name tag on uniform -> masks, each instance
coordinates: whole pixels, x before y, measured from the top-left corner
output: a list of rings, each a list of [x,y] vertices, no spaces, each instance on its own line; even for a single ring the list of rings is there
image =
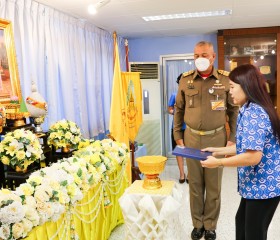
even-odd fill
[[[212,110],[217,111],[225,110],[225,101],[221,99],[222,100],[211,100],[211,106]]]

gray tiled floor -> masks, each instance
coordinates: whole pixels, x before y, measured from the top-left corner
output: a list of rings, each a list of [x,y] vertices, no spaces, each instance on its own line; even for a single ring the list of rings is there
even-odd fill
[[[223,176],[222,195],[222,202],[221,211],[218,224],[217,231],[217,240],[235,240],[235,224],[234,220],[237,209],[239,204],[240,198],[236,190],[237,189],[236,168],[225,168]],[[268,240],[280,240],[280,205],[275,214],[271,224],[268,231]],[[177,182],[178,176],[178,170],[177,165],[174,164],[173,160],[168,160],[168,162],[163,173],[161,174],[160,178],[164,180],[173,180]],[[113,231],[109,240],[121,240],[125,239],[124,227],[122,224]],[[186,214],[186,221],[188,228],[188,232],[192,232],[191,216],[190,218],[189,204],[187,204],[188,208]],[[180,185],[184,191],[188,192],[188,184],[184,183],[185,184]],[[185,240],[191,239],[190,236],[186,236]],[[187,173],[187,169],[185,172]]]

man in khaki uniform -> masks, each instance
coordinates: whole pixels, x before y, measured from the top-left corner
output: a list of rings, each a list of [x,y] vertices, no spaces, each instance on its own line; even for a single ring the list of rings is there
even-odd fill
[[[231,96],[229,94],[229,83],[228,72],[215,69],[213,66],[216,55],[211,42],[200,42],[195,45],[194,56],[196,70],[191,71],[184,73],[180,81],[176,98],[174,120],[174,135],[177,145],[185,146],[200,149],[211,146],[215,147],[224,146],[231,144],[235,141],[236,120],[239,108],[233,104]],[[191,234],[193,240],[201,239],[205,233],[205,240],[212,240],[216,239],[216,227],[220,211],[221,197],[222,166],[214,169],[202,168],[200,161],[192,159],[187,159],[187,164],[189,175],[189,182],[190,206],[193,224],[194,228]],[[181,128],[184,121],[187,125],[184,136],[182,136]],[[225,126],[227,118],[229,124],[230,130],[228,138]]]

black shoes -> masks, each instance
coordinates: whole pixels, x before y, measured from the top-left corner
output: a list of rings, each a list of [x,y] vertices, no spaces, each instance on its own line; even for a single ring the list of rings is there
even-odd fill
[[[192,240],[198,240],[202,238],[205,233],[204,239],[205,237],[205,240],[215,240],[216,238],[216,234],[215,230],[206,230],[203,228],[194,228],[191,234],[191,236]]]
[[[205,230],[205,240],[215,240],[216,238],[216,234],[215,230]]]
[[[184,179],[179,179],[179,183],[182,184],[185,182],[188,184],[189,182],[188,177],[187,179],[185,175],[184,174]]]
[[[203,228],[194,228],[191,234],[191,236],[192,240],[198,240],[202,238],[204,234],[205,229]]]
[[[179,179],[179,183],[182,184],[186,181],[186,177],[184,173],[184,178],[183,179]]]

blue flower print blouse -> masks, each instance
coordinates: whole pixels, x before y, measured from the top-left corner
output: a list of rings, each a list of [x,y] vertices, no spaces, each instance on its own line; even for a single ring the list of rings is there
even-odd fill
[[[272,128],[269,117],[265,110],[260,106],[254,103],[250,103],[248,107],[246,102],[240,109],[237,121],[236,142],[237,154],[243,153],[247,150],[256,150],[264,152],[261,160],[258,164],[253,166],[239,167],[237,168],[238,172],[238,191],[243,198],[250,199],[265,199],[280,196],[280,149],[279,142],[273,134],[272,132]]]

